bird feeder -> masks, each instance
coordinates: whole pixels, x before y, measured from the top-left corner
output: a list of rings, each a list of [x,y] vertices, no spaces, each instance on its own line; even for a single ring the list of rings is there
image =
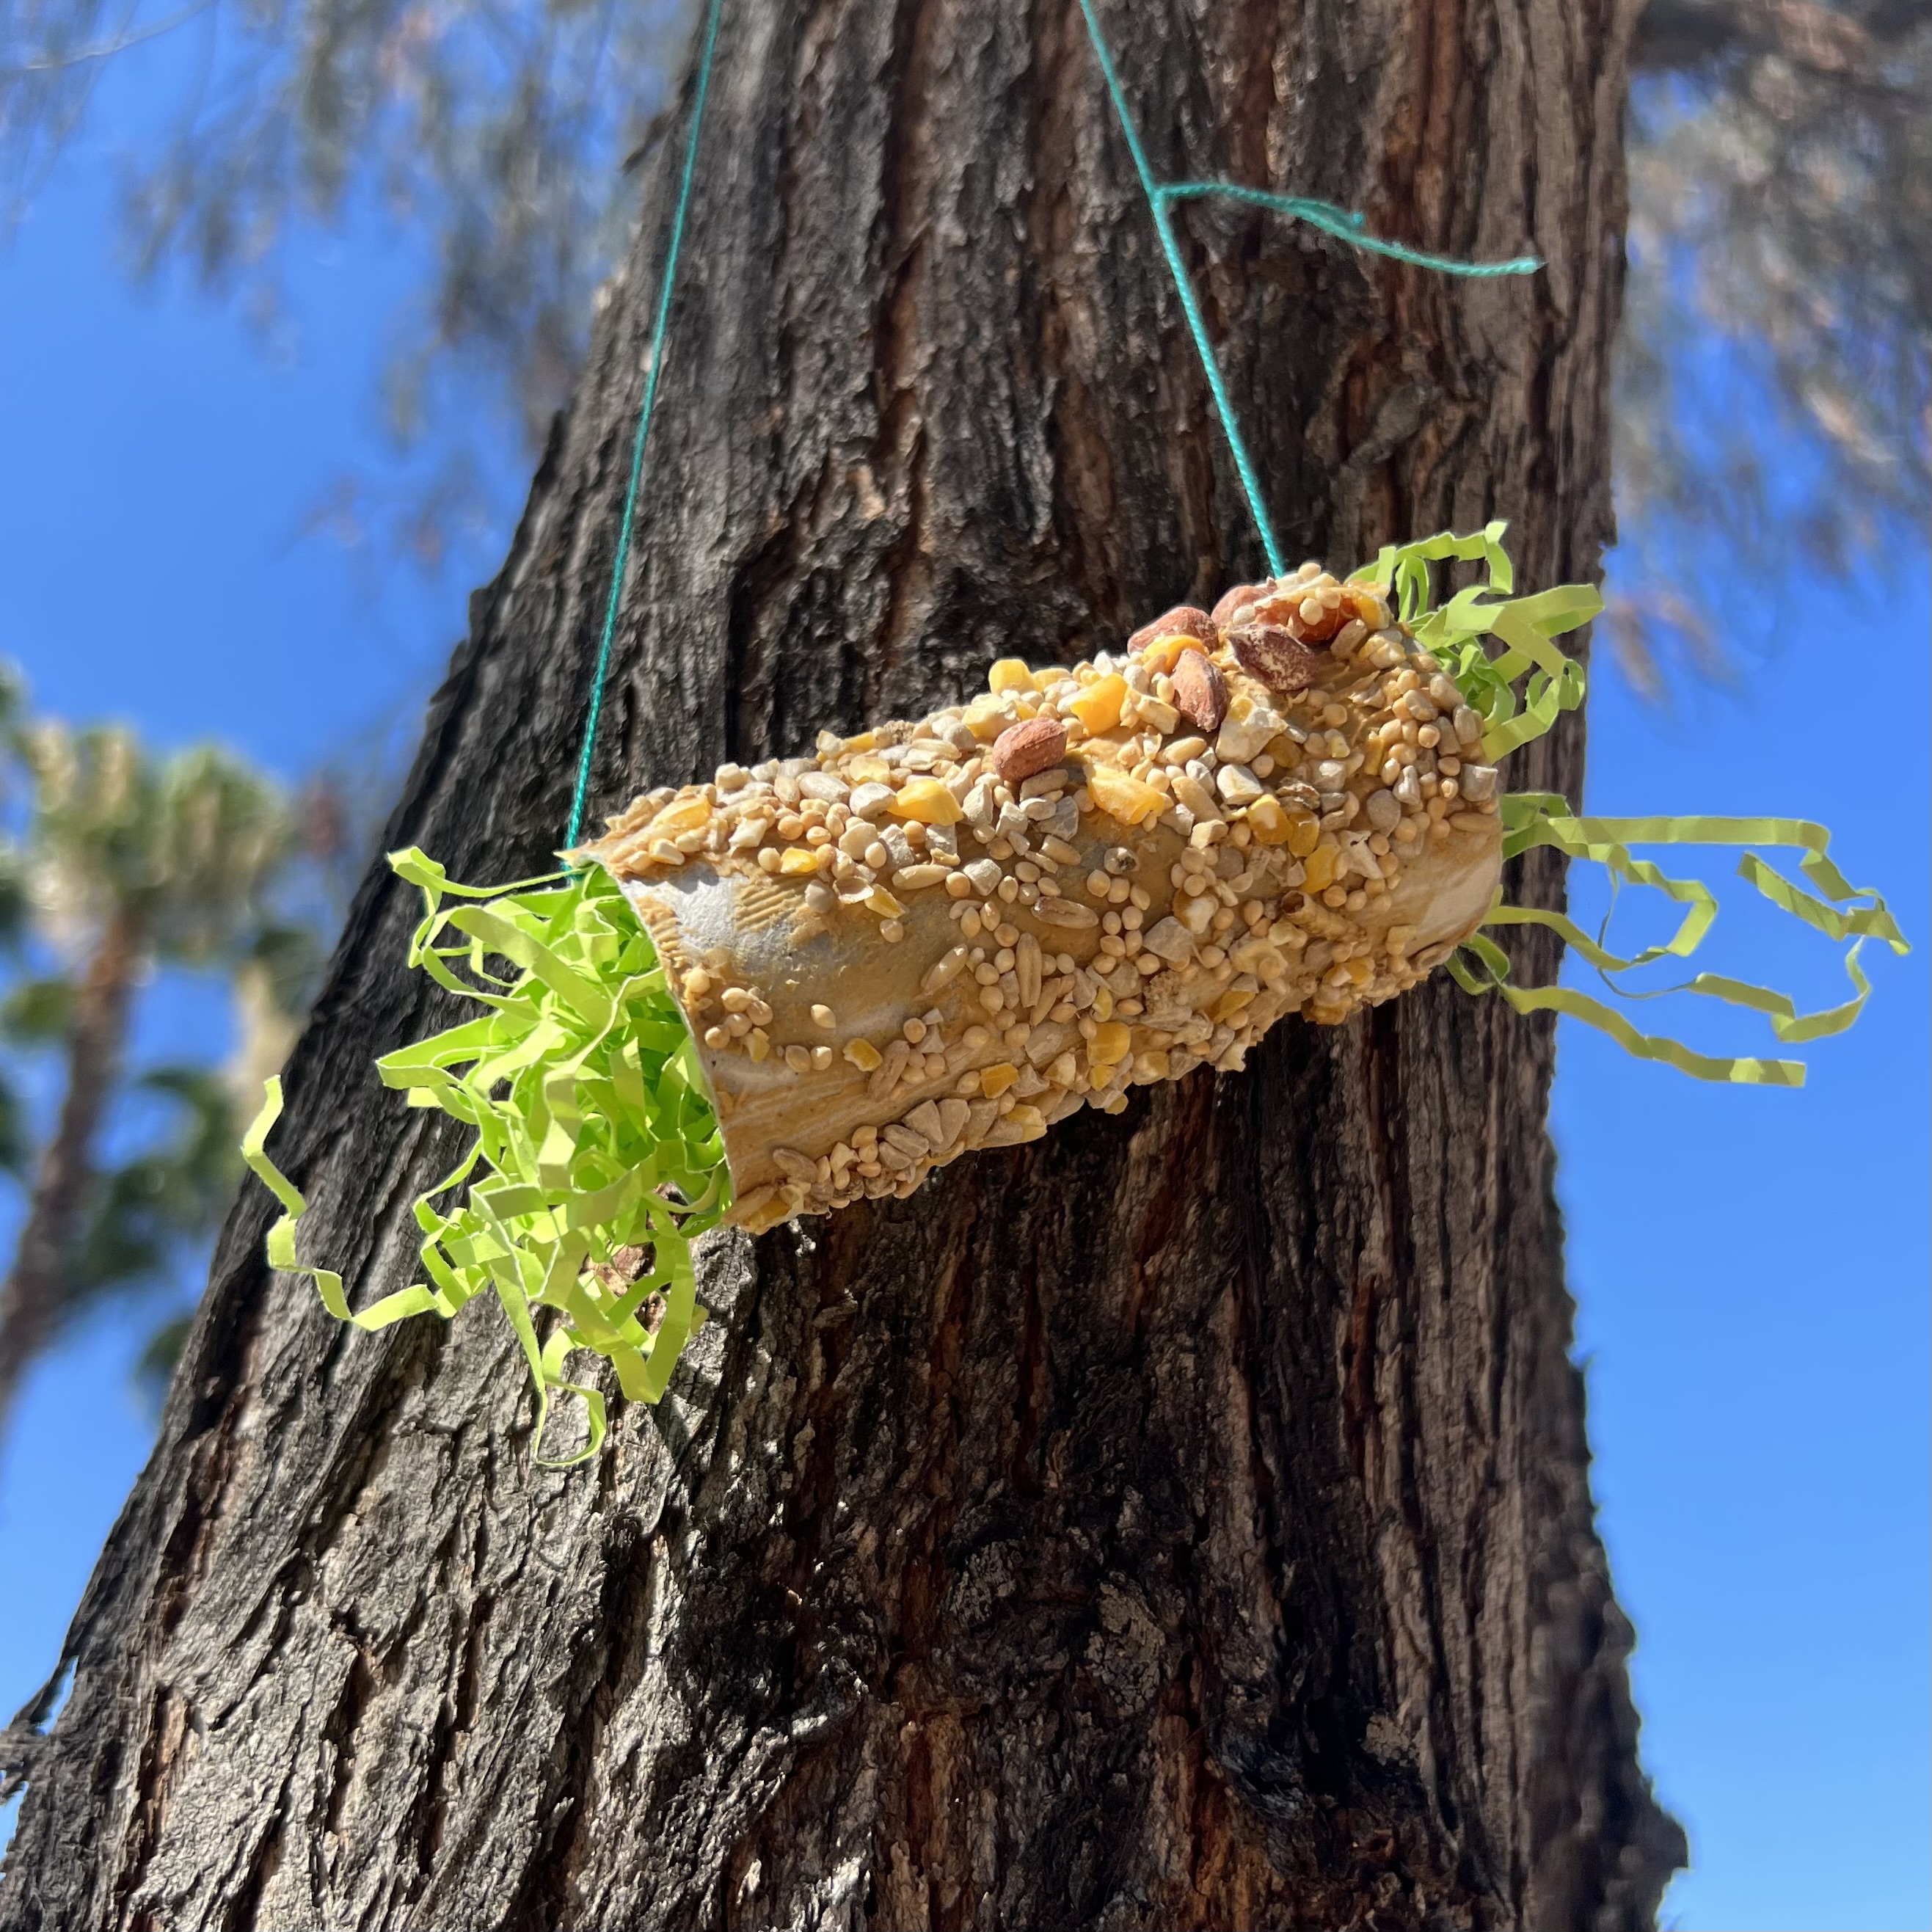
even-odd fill
[[[1709,890],[1630,856],[1629,843],[1757,843],[1799,848],[1815,896],[1748,852],[1738,868],[1764,897],[1850,949],[1850,1001],[1806,1016],[1771,989],[1701,973],[1676,990],[1752,1009],[1787,1043],[1814,1040],[1851,1024],[1868,992],[1856,956],[1866,938],[1906,950],[1881,898],[1850,886],[1829,861],[1823,827],[1788,819],[1578,819],[1556,795],[1502,792],[1500,762],[1582,700],[1583,676],[1553,641],[1600,607],[1581,586],[1514,598],[1500,526],[1394,548],[1346,582],[1313,566],[1158,617],[1117,650],[1064,666],[995,662],[984,690],[914,722],[819,736],[814,752],[644,794],[556,878],[487,892],[455,886],[419,851],[391,856],[427,901],[410,961],[485,1009],[478,1018],[380,1060],[384,1082],[476,1130],[463,1162],[416,1203],[426,1280],[352,1314],[340,1276],[298,1262],[296,1226],[307,1204],[264,1148],[282,1102],[276,1081],[243,1151],[285,1208],[268,1240],[272,1264],[310,1275],[332,1312],[370,1330],[494,1292],[520,1339],[544,1414],[554,1390],[584,1399],[592,1455],[604,1430],[602,1391],[563,1377],[573,1348],[605,1356],[627,1396],[654,1402],[700,1322],[692,1243],[722,1219],[753,1233],[862,1201],[907,1196],[952,1160],[1034,1140],[1083,1108],[1120,1112],[1131,1089],[1211,1068],[1234,1076],[1264,1033],[1290,1017],[1325,1026],[1402,993],[1444,964],[1466,990],[1585,1020],[1637,1053],[1702,1078],[1798,1085],[1800,1062],[1704,1055],[1630,1023],[1574,986],[1517,988],[1486,926],[1544,924],[1607,978],[1696,950],[1717,908]],[[1627,960],[1555,912],[1502,902],[1504,860],[1538,845],[1593,861],[1686,908],[1675,937]],[[1434,604],[1430,568],[1448,560],[1484,565],[1488,580]]]
[[[1083,1107],[1119,1112],[1130,1086],[1181,1078],[1203,1064],[1233,1072],[1264,1032],[1289,1015],[1328,1025],[1414,986],[1484,922],[1502,862],[1498,770],[1482,752],[1484,720],[1371,583],[1342,583],[1311,564],[1289,577],[1233,590],[1213,610],[1175,608],[1136,634],[1124,651],[1063,666],[995,662],[986,691],[914,722],[820,739],[813,754],[719,770],[707,784],[646,793],[578,855],[610,873],[650,934],[695,1042],[716,1108],[734,1198],[728,1219],[753,1231],[863,1198],[910,1194],[933,1169],[974,1149],[1030,1141]]]

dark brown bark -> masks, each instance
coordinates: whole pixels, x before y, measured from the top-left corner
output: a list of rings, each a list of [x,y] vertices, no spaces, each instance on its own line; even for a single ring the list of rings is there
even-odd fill
[[[139,922],[124,912],[110,915],[76,990],[66,1046],[64,1086],[55,1131],[37,1162],[13,1265],[0,1292],[0,1432],[3,1432],[22,1376],[59,1333],[70,1306],[67,1273],[96,1178],[94,1148],[124,1052],[130,997],[143,956]]]
[[[370,1338],[334,1326],[302,1283],[265,1274],[266,1198],[247,1195],[226,1232],[162,1432],[74,1627],[72,1698],[32,1760],[0,1927],[1638,1927],[1682,1846],[1638,1770],[1621,1618],[1594,1533],[1545,1119],[1550,1032],[1436,985],[1339,1030],[1281,1027],[1244,1076],[1143,1090],[1120,1120],[1084,1114],[1033,1148],[961,1162],[920,1195],[710,1254],[710,1325],[661,1408],[622,1408],[594,1470],[535,1472],[514,1346],[484,1310]],[[1072,0],[731,1],[596,777],[596,803],[958,696],[997,655],[1071,658],[1181,598],[1204,603],[1259,563]],[[1204,9],[1144,0],[1106,10],[1157,167],[1270,182],[1364,207],[1380,231],[1472,254],[1544,254],[1534,280],[1461,284],[1371,260],[1250,212],[1186,211],[1199,282],[1292,550],[1351,566],[1385,538],[1506,514],[1529,583],[1592,574],[1608,531],[1606,359],[1618,302],[1626,9],[1611,0],[1322,0]],[[652,158],[643,231],[500,580],[479,597],[392,830],[474,880],[536,870],[562,824],[615,532],[674,154]],[[409,1196],[448,1162],[454,1138],[377,1091],[369,1059],[448,1016],[400,958],[415,906],[372,877],[293,1066],[279,1154],[316,1204],[304,1240],[374,1295],[409,1279]],[[1575,784],[1582,742],[1571,730],[1522,761],[1517,784]]]

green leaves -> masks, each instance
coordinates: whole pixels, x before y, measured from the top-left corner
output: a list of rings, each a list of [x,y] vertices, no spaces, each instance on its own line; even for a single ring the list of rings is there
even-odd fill
[[[215,1226],[228,1204],[242,1171],[235,1148],[236,1111],[229,1088],[219,1073],[190,1065],[154,1069],[135,1083],[136,1090],[172,1102],[169,1128],[155,1142],[98,1178],[89,1212],[79,1232],[67,1275],[74,1302],[162,1276],[180,1246]]]
[[[57,1043],[65,1038],[71,1024],[74,1001],[74,987],[64,975],[27,977],[12,986],[0,999],[0,1034],[12,1046],[38,1048]]]
[[[581,1396],[589,1414],[588,1441],[577,1454],[538,1462],[560,1468],[596,1455],[606,1428],[602,1394],[562,1377],[568,1351],[587,1347],[611,1361],[626,1396],[652,1403],[662,1396],[684,1343],[702,1322],[689,1246],[721,1219],[730,1196],[721,1136],[696,1051],[646,933],[615,884],[602,870],[484,891],[453,885],[436,862],[413,849],[390,855],[392,868],[424,892],[426,916],[413,937],[409,959],[446,988],[482,1005],[484,1014],[378,1060],[377,1072],[414,1106],[439,1108],[475,1130],[476,1138],[457,1167],[415,1202],[427,1280],[352,1314],[339,1275],[298,1262],[295,1233],[307,1202],[266,1154],[264,1142],[281,1108],[278,1079],[243,1144],[243,1156],[285,1208],[268,1238],[271,1265],[310,1276],[332,1313],[374,1331],[414,1312],[452,1316],[485,1289],[494,1293],[521,1345],[536,1393],[539,1439],[553,1390]],[[546,1340],[538,1341],[535,1310],[560,1317]],[[488,902],[444,908],[445,896]]]

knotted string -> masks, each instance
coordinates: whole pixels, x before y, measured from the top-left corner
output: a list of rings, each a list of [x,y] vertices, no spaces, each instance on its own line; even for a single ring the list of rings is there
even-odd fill
[[[648,437],[662,370],[669,313],[692,194],[700,125],[711,76],[722,0],[710,0],[680,182],[655,316],[646,377],[578,770],[565,845],[573,849],[578,842],[590,783],[604,691],[631,542]]]
[[[1238,200],[1272,209],[1310,224],[1358,249],[1436,272],[1465,278],[1482,278],[1532,273],[1544,264],[1538,256],[1520,256],[1492,262],[1474,262],[1420,250],[1367,232],[1364,215],[1323,200],[1286,196],[1240,184],[1200,182],[1167,184],[1157,190],[1162,202],[1215,197]]]
[[[1275,538],[1256,471],[1223,380],[1180,248],[1168,210],[1178,200],[1217,197],[1245,202],[1301,220],[1355,248],[1448,274],[1478,278],[1530,273],[1543,265],[1538,257],[1526,256],[1489,263],[1469,262],[1421,251],[1366,232],[1363,216],[1322,200],[1287,196],[1233,183],[1199,181],[1168,184],[1156,182],[1136,129],[1113,58],[1100,28],[1093,0],[1079,0],[1082,15],[1144,196],[1272,576],[1283,575],[1286,566]]]

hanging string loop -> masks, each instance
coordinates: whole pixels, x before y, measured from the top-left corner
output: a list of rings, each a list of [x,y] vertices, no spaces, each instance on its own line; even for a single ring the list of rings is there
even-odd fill
[[[1472,262],[1419,250],[1368,233],[1363,216],[1322,200],[1284,195],[1235,183],[1204,181],[1163,184],[1156,179],[1130,109],[1119,74],[1097,17],[1094,0],[1078,0],[1088,33],[1145,200],[1272,576],[1283,575],[1287,566],[1274,532],[1256,470],[1226,388],[1178,243],[1170,212],[1175,202],[1217,197],[1244,202],[1299,219],[1355,248],[1449,275],[1466,278],[1490,278],[1532,273],[1543,265],[1538,257],[1523,256],[1495,262]]]
[[[1288,196],[1238,183],[1205,181],[1162,183],[1156,178],[1129,106],[1122,82],[1091,0],[1078,0],[1083,17],[1150,214],[1271,574],[1282,575],[1287,567],[1273,528],[1258,472],[1224,380],[1180,249],[1171,211],[1179,201],[1216,198],[1245,202],[1301,220],[1357,249],[1438,272],[1466,278],[1530,274],[1543,264],[1534,256],[1491,262],[1472,262],[1420,250],[1369,233],[1361,214],[1317,199]],[[650,429],[662,376],[670,310],[686,228],[701,124],[712,72],[722,0],[709,0],[680,184],[652,332],[646,378],[565,840],[566,850],[576,847],[581,833],[611,653],[633,536]]]

